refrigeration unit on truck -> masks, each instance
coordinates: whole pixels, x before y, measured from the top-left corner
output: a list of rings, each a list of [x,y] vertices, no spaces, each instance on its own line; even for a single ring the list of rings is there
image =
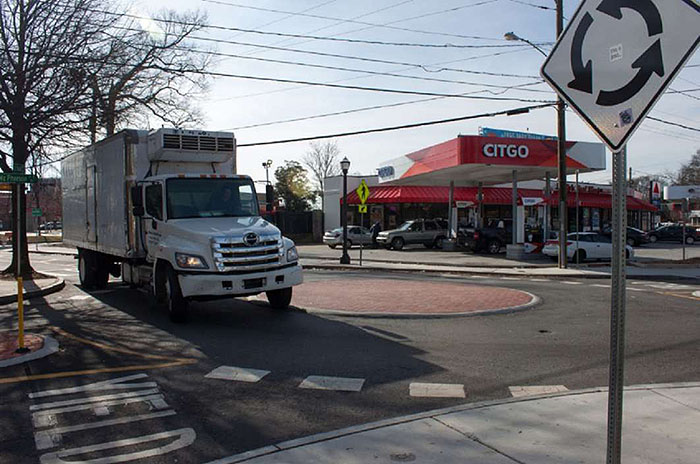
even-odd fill
[[[166,129],[153,131],[124,130],[67,157],[62,163],[63,221],[64,242],[77,247],[80,284],[86,288],[105,288],[110,275],[118,277],[133,287],[148,286],[160,303],[166,304],[172,321],[180,322],[186,319],[189,301],[256,295],[264,292],[272,308],[285,309],[291,303],[292,287],[302,283],[302,272],[294,242],[282,236],[279,229],[261,217],[254,184],[250,177],[236,174],[236,143],[232,133]]]

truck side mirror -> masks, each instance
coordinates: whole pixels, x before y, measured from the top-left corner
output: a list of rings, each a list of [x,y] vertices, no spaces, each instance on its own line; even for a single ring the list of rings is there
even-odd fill
[[[274,189],[272,185],[267,183],[266,188],[266,200],[267,210],[268,212],[273,209],[274,201]]]
[[[138,206],[143,207],[143,198],[142,187],[140,186],[135,186],[131,187],[131,198],[132,204],[135,208],[136,207]]]

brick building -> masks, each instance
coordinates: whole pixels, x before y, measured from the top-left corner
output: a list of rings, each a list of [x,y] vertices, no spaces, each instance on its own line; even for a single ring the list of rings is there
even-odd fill
[[[62,205],[61,182],[60,178],[47,178],[41,180],[39,183],[30,185],[27,194],[27,202],[26,206],[28,222],[27,227],[27,231],[35,231],[39,224],[47,222],[60,221],[62,218]],[[8,230],[12,229],[12,196],[10,191],[0,190],[0,230]],[[44,216],[37,218],[32,216],[32,208],[40,208]]]

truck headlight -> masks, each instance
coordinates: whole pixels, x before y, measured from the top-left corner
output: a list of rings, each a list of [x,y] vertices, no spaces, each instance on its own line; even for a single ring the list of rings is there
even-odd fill
[[[286,253],[287,261],[289,262],[293,261],[297,261],[299,257],[295,245],[287,250],[287,255]]]
[[[199,256],[186,254],[176,253],[175,257],[177,265],[181,268],[200,269],[208,269],[208,266],[203,258]]]

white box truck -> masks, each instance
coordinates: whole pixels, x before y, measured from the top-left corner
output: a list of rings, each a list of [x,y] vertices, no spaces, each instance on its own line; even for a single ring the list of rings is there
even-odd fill
[[[236,142],[232,133],[168,129],[153,131],[125,130],[68,156],[62,163],[63,225],[64,243],[77,247],[80,284],[86,288],[105,288],[111,273],[133,287],[148,286],[160,303],[166,304],[172,321],[186,321],[189,301],[254,295],[265,292],[272,308],[285,309],[291,303],[292,287],[303,282],[302,270],[294,243],[282,235],[279,229],[261,217],[254,183],[250,177],[236,174]]]

